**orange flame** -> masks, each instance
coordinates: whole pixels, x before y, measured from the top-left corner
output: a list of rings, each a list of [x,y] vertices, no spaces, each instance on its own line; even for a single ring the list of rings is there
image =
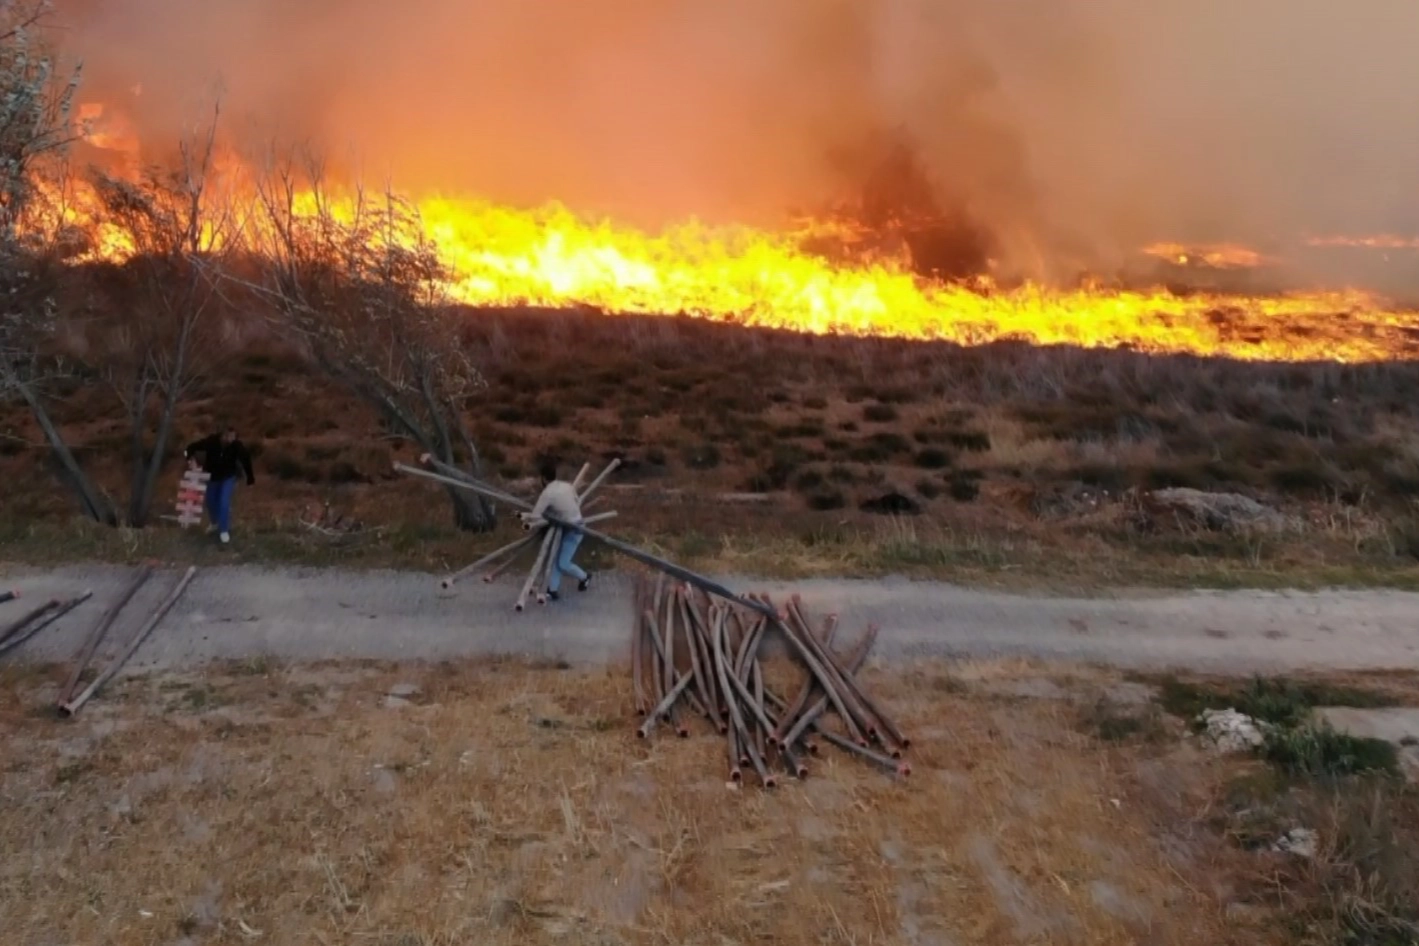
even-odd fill
[[[1419,311],[1397,309],[1372,294],[1349,290],[1262,297],[1220,294],[1179,295],[1164,290],[1056,289],[1035,285],[1001,291],[984,277],[968,285],[923,280],[912,273],[906,259],[877,254],[850,264],[833,263],[805,249],[805,239],[840,224],[800,222],[790,234],[740,228],[711,228],[692,222],[651,234],[607,220],[586,220],[557,204],[525,211],[465,197],[429,196],[415,202],[424,228],[452,273],[447,289],[454,299],[473,306],[595,307],[612,313],[683,314],[731,323],[821,334],[830,333],[981,344],[1001,340],[1221,356],[1252,360],[1353,362],[1419,359]],[[105,223],[91,193],[75,184],[64,211],[66,222],[90,228],[94,258],[119,260],[133,253],[116,228]],[[1239,246],[1188,247],[1158,243],[1144,251],[1162,258],[1226,268],[1251,268],[1268,262],[1263,255]],[[104,141],[126,152],[137,142],[106,125]],[[242,172],[228,178],[250,181]]]

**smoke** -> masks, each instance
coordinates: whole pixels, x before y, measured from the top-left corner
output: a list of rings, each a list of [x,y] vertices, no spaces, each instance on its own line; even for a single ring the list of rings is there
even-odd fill
[[[171,140],[196,119],[220,79],[228,131],[247,141],[305,140],[370,176],[416,192],[470,193],[525,205],[551,200],[649,225],[685,218],[772,224],[790,207],[812,206],[842,195],[877,142],[908,140],[929,175],[941,207],[987,229],[1011,265],[1038,273],[1115,260],[1152,239],[1282,241],[1304,232],[1419,232],[1419,60],[1408,48],[1419,33],[1419,5],[1410,0],[1197,0],[1183,5],[1130,0],[597,0],[423,0],[401,7],[379,0],[61,0],[62,45],[85,60],[86,95],[128,115],[144,143]]]

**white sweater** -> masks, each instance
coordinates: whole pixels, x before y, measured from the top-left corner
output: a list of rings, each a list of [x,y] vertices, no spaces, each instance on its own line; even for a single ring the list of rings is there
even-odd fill
[[[535,503],[530,515],[530,519],[542,519],[544,513],[549,513],[560,521],[579,525],[582,521],[582,516],[576,492],[571,483],[557,479],[546,486]]]

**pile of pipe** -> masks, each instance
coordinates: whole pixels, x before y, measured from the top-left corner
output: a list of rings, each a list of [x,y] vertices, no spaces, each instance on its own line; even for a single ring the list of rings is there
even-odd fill
[[[726,738],[729,780],[742,783],[744,769],[752,768],[765,788],[775,786],[777,769],[799,779],[808,776],[808,759],[819,754],[819,742],[832,745],[900,777],[910,774],[910,766],[902,757],[910,742],[855,677],[877,637],[877,628],[869,626],[857,644],[840,652],[833,647],[838,622],[832,614],[815,626],[796,594],[781,611],[767,595],[749,595],[753,610],[718,600],[687,583],[669,582],[659,576],[638,581],[632,647],[633,686],[636,712],[644,717],[637,734],[647,740],[662,722],[682,737],[689,736],[689,720],[700,716]],[[763,657],[766,645],[777,636],[804,676],[792,698],[786,699],[766,683]]]

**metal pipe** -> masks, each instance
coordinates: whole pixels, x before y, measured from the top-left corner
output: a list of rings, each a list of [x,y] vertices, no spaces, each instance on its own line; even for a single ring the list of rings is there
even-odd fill
[[[818,658],[837,689],[839,699],[852,715],[852,721],[865,732],[869,741],[878,737],[877,723],[857,698],[853,689],[846,681],[841,670],[833,659],[820,648],[796,607],[796,600],[789,605],[789,621],[784,627],[791,632],[801,635],[801,643]],[[855,735],[860,744],[866,745],[867,741]]]
[[[661,570],[674,577],[690,583],[713,595],[769,617],[776,617],[771,610],[758,603],[742,598],[723,586],[705,577],[674,563],[649,553],[588,526],[584,523],[574,524],[561,521],[551,516],[543,516],[549,523],[582,533],[598,540],[609,547],[649,566]]]
[[[82,675],[104,637],[110,629],[119,614],[127,605],[142,586],[152,577],[153,570],[152,566],[144,566],[119,597],[101,617],[76,655],[73,668],[69,677],[59,694],[57,703],[61,705],[73,696]]]
[[[843,749],[857,754],[901,777],[909,776],[912,770],[910,764],[878,753],[866,747],[858,745],[828,730],[820,730],[821,737],[830,743]]]
[[[440,587],[445,590],[452,588],[454,584],[471,574],[506,555],[512,554],[534,541],[537,536],[524,536],[487,554],[456,572],[440,580]]]
[[[60,705],[59,710],[62,716],[72,716],[131,658],[152,631],[168,613],[188,586],[198,568],[191,565],[169,595],[136,634],[126,649],[77,697]]]
[[[772,732],[773,728],[766,719],[763,708],[743,681],[735,674],[727,672],[727,667],[724,673],[726,690],[737,694],[753,713],[754,719],[763,727],[765,732]],[[731,697],[730,704],[737,723],[748,735],[750,730],[744,724],[742,715],[738,711],[735,701]],[[725,627],[727,622],[721,621],[719,631],[721,637],[725,636]],[[749,738],[748,743],[752,744],[753,740]],[[732,685],[733,691],[728,690]]]
[[[643,617],[643,608],[646,596],[645,578],[641,576],[637,581],[635,591],[635,613],[631,647],[631,654],[634,710],[637,715],[645,715],[648,708],[643,685],[643,671],[644,657],[643,653],[646,624]]]
[[[482,580],[486,583],[491,583],[515,565],[522,557],[521,552],[524,550],[520,550],[491,568],[484,575]],[[536,535],[528,537],[528,545],[523,548],[530,548],[539,539],[545,539],[545,532],[539,531]]]
[[[701,654],[702,665],[705,669],[706,683],[712,710],[711,717],[723,735],[729,731],[728,714],[725,703],[726,697],[720,690],[712,656],[712,645],[709,638],[708,619],[701,613],[700,604],[690,595],[686,595],[684,601],[690,621],[694,643]]]
[[[421,462],[434,467],[439,474],[459,481],[467,485],[473,485],[491,494],[489,498],[493,498],[518,508],[531,508],[531,504],[522,499],[481,480],[464,470],[441,461],[427,453],[420,456]]]
[[[784,734],[782,727],[791,724],[803,711],[807,705],[813,691],[815,681],[813,675],[808,673],[795,699],[788,706],[780,723],[780,728],[775,733],[776,741],[781,742]],[[824,620],[824,630],[822,638],[824,645],[831,653],[831,645],[837,629],[837,618],[836,614],[831,614]]]
[[[590,469],[590,462],[585,462],[571,484],[574,491],[579,491],[582,483]]]
[[[79,595],[61,604],[49,614],[26,629],[16,633],[4,640],[0,645],[0,655],[20,646],[92,596],[92,591],[84,591]]]
[[[405,474],[422,478],[448,486],[465,489],[510,506],[524,512],[531,512],[532,505],[525,501],[479,482],[474,482],[420,469],[397,462],[392,467],[397,471]]]
[[[717,724],[713,716],[714,701],[706,685],[706,673],[701,664],[699,647],[696,642],[697,634],[689,614],[688,604],[682,595],[677,595],[681,617],[681,623],[684,628],[686,648],[689,652],[692,673],[705,717]]]
[[[674,639],[674,606],[675,596],[673,586],[665,597],[663,622],[664,646],[662,651],[664,662],[664,687],[668,692],[673,685],[676,673]]]
[[[0,642],[4,641],[21,629],[51,610],[60,606],[60,600],[53,599],[34,609],[6,627],[0,634]]]
[[[821,646],[817,648],[825,661],[835,672],[852,698],[856,700],[865,713],[874,719],[877,725],[869,728],[869,736],[875,737],[885,745],[889,741],[896,743],[900,748],[908,748],[910,743],[892,721],[857,682],[853,673],[846,673],[832,653]],[[800,626],[807,634],[807,623],[800,610],[797,596],[795,596],[792,607],[800,621]],[[893,752],[894,757],[900,755],[900,749]],[[884,731],[887,738],[882,737]]]
[[[556,531],[552,529],[547,529],[537,555],[519,594],[515,603],[515,611],[520,612],[524,609],[526,600],[538,575],[541,570],[551,542]]]
[[[797,651],[800,657],[809,667],[826,695],[842,718],[844,724],[852,738],[862,743],[866,741],[856,725],[852,715],[834,686],[831,676],[812,652],[783,621],[775,619],[775,623],[783,636]]]
[[[578,496],[578,504],[581,505],[586,503],[612,472],[616,470],[621,464],[621,459],[612,459],[604,469]]]
[[[819,735],[824,731],[817,721],[829,704],[829,699],[825,694],[800,717],[785,736],[779,741],[780,745],[792,745],[800,739],[804,731],[811,726]],[[864,662],[877,633],[875,627],[869,626],[868,630],[849,659],[849,664],[853,669],[853,673]]]
[[[643,739],[648,738],[660,716],[669,714],[672,706],[692,681],[692,676],[687,674],[682,676],[670,691],[653,709],[648,717],[637,730],[637,735]],[[687,729],[683,735],[688,735]]]
[[[554,527],[552,531],[552,535],[548,554],[539,579],[540,585],[537,595],[537,603],[544,606],[547,602],[553,573],[558,567],[557,561],[561,554],[561,548],[564,534],[561,530]]]

